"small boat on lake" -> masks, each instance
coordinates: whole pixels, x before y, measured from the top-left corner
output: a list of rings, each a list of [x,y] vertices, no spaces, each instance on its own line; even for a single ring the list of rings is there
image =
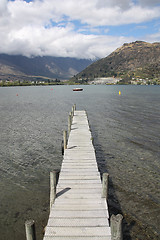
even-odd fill
[[[74,88],[73,91],[83,91],[83,88]]]

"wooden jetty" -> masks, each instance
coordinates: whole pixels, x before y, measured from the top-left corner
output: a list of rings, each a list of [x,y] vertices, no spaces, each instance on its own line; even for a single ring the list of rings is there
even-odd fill
[[[115,240],[122,240],[122,232],[121,227],[122,217],[121,215],[113,216],[112,227],[109,226],[109,218],[107,202],[108,173],[103,173],[103,181],[101,182],[100,174],[97,165],[95,151],[92,142],[92,137],[88,121],[87,115],[85,111],[75,111],[75,104],[71,111],[73,112],[69,115],[68,126],[69,137],[67,142],[67,134],[64,130],[64,155],[58,182],[56,185],[56,175],[54,171],[50,175],[51,184],[50,187],[50,213],[48,223],[45,230],[45,234],[43,240]],[[35,238],[27,238],[31,240]]]

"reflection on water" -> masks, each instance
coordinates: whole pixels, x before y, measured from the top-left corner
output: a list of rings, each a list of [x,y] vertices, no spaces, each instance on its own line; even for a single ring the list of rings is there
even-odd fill
[[[72,86],[55,86],[52,92],[50,87],[30,87],[0,88],[0,119],[1,127],[0,148],[1,152],[0,171],[0,185],[1,189],[0,202],[0,228],[2,240],[25,240],[24,221],[31,218],[35,219],[38,239],[42,239],[43,229],[47,220],[49,208],[49,172],[56,169],[60,169],[62,159],[61,150],[62,131],[67,129],[67,118],[73,104],[76,103],[78,109],[87,109],[96,151],[98,165],[101,172],[107,170],[110,175],[109,204],[110,208],[110,212],[118,213],[121,211],[124,217],[124,227],[125,239],[130,239],[134,240],[139,239],[152,239],[157,240],[160,233],[160,189],[160,128],[159,124],[160,116],[160,90],[159,86],[84,86],[84,92],[72,92]],[[119,97],[119,90],[122,92]]]

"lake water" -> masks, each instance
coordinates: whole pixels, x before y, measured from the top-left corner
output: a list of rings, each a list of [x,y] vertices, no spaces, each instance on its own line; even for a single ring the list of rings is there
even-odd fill
[[[96,151],[98,165],[101,172],[108,171],[110,176],[109,187],[109,198],[108,202],[109,206],[110,214],[122,213],[124,217],[123,225],[124,239],[129,240],[158,240],[160,235],[160,86],[106,86],[99,85],[95,86],[83,86],[83,92],[72,92],[73,86],[22,87],[0,88],[0,192],[0,226],[1,240],[25,240],[25,233],[24,222],[28,219],[34,219],[36,223],[37,239],[42,240],[43,229],[47,222],[49,211],[49,173],[53,170],[59,170],[61,165],[62,159],[61,151],[62,131],[67,129],[67,125],[68,115],[74,103],[77,105],[77,109],[81,110],[86,109],[90,123]],[[121,90],[121,96],[117,93]]]

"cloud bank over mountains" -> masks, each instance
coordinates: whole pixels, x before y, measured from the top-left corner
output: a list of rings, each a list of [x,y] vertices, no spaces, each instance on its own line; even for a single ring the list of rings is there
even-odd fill
[[[13,54],[19,54],[30,57],[33,56],[56,56],[65,57],[88,58],[93,59],[97,57],[101,58],[106,56],[125,42],[136,41],[134,40],[160,41],[160,27],[159,23],[160,15],[160,5],[159,0],[111,0],[36,0],[32,1],[28,0],[1,0],[0,5],[0,53]],[[150,31],[149,24],[153,26],[154,30]]]

